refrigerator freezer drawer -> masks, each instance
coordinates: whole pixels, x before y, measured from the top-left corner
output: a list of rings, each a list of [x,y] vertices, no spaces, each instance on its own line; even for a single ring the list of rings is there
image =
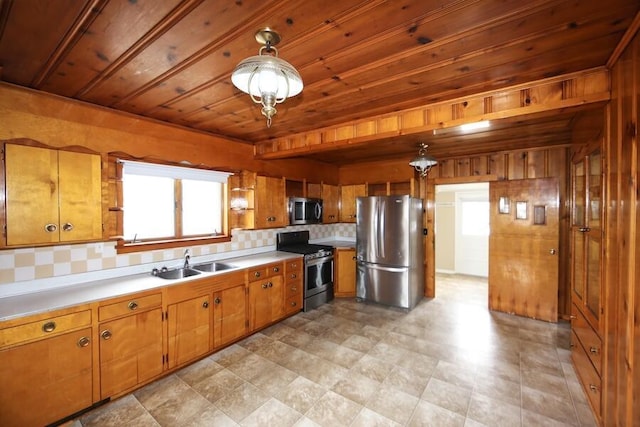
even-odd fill
[[[386,267],[368,263],[358,262],[357,266],[356,285],[356,293],[358,298],[363,300],[402,308],[411,309],[419,302],[422,297],[421,289],[411,283],[421,282],[415,280],[415,275],[420,273],[408,267]]]

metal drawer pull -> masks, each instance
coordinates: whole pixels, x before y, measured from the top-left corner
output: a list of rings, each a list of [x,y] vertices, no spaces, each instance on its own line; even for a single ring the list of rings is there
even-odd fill
[[[104,340],[108,340],[112,337],[112,333],[108,330],[104,330],[101,334],[101,336]]]
[[[255,277],[260,277],[261,275],[259,271],[256,271],[254,274]]]
[[[589,232],[590,230],[590,228],[588,227],[582,227],[578,229],[580,230],[579,231],[584,233],[585,232]]]
[[[57,225],[52,223],[51,223],[44,225],[44,230],[49,233],[57,231]]]
[[[83,337],[79,339],[77,343],[78,347],[83,348],[88,346],[90,342],[89,338],[87,337]]]
[[[207,309],[209,306],[209,305],[208,301],[204,301],[202,305],[203,308]]]
[[[268,285],[267,283],[263,283],[262,286],[263,289],[265,289],[269,286]]]
[[[133,310],[137,310],[138,306],[137,302],[133,301],[131,301],[130,303],[129,301],[128,308],[133,311]]]
[[[297,287],[293,286],[292,285],[291,290],[295,292],[296,290],[297,292]]]
[[[273,267],[273,272],[277,272],[275,273],[279,272],[279,267]]]
[[[291,306],[294,307],[298,304],[295,302],[291,302]]]
[[[53,321],[51,321],[44,324],[43,324],[42,328],[43,332],[49,333],[54,331],[56,328],[56,323]]]
[[[68,232],[73,230],[74,226],[70,223],[66,223],[62,226],[62,230]]]
[[[599,349],[596,347],[592,347],[594,346],[590,347],[590,353],[594,354],[598,354],[599,353]]]
[[[593,384],[590,384],[589,387],[592,392],[598,392],[599,390],[597,386]]]
[[[294,272],[292,275],[291,273],[291,278],[293,279],[297,278],[297,276]]]
[[[219,305],[221,302],[221,298],[217,297],[216,297],[214,301],[215,303],[215,304]]]
[[[273,286],[273,285],[270,281],[268,284],[269,289],[270,288],[274,287]]]

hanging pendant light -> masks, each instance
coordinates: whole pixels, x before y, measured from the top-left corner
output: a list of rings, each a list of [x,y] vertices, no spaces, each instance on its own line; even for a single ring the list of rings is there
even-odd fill
[[[233,71],[231,78],[233,84],[240,90],[250,95],[254,102],[262,105],[262,114],[267,118],[267,128],[271,126],[272,118],[277,112],[275,105],[300,93],[303,88],[303,82],[298,72],[292,65],[278,57],[278,52],[275,47],[280,41],[280,35],[269,28],[265,28],[258,31],[255,36],[256,40],[263,45],[260,49],[258,55],[250,57],[240,62]]]
[[[409,165],[414,167],[420,174],[422,178],[426,177],[428,173],[433,166],[437,164],[437,162],[434,157],[426,154],[426,150],[428,145],[424,143],[420,143],[418,156],[409,162]]]

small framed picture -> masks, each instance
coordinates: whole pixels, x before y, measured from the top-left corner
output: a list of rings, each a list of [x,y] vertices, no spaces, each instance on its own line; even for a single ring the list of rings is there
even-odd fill
[[[509,198],[505,196],[501,196],[499,199],[499,213],[502,214],[509,214],[510,212],[510,202]]]
[[[546,223],[546,206],[542,205],[534,205],[533,212],[533,221],[534,225],[545,225]]]
[[[520,219],[523,220],[527,219],[527,211],[528,205],[526,201],[517,201],[516,204],[516,219]]]

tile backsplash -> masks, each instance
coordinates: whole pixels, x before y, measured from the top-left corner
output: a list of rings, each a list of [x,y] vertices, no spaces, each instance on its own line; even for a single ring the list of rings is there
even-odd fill
[[[185,247],[179,248],[117,255],[114,242],[93,243],[30,248],[10,249],[0,251],[0,296],[15,293],[21,282],[29,283],[35,281],[40,282],[38,288],[47,288],[47,279],[78,275],[86,281],[91,280],[92,274],[109,270],[113,276],[124,275],[133,267],[165,262],[171,267],[183,259]],[[192,257],[209,256],[230,257],[246,254],[252,251],[275,250],[277,232],[309,230],[311,240],[340,239],[351,240],[355,239],[355,224],[340,223],[304,226],[292,226],[278,229],[258,230],[233,230],[231,242],[190,247]]]

